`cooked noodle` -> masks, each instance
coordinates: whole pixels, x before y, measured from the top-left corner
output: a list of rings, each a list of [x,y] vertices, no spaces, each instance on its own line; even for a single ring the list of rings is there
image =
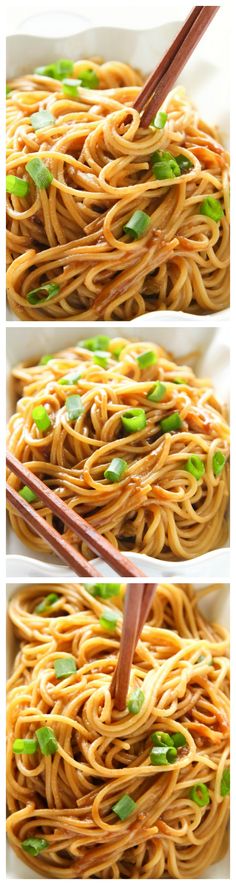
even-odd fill
[[[121,713],[116,710],[108,690],[118,654],[121,620],[112,634],[101,627],[99,619],[105,604],[79,585],[23,587],[9,604],[10,621],[20,645],[8,685],[8,723],[7,786],[9,815],[7,826],[9,840],[19,858],[44,877],[67,878],[147,879],[152,878],[197,878],[224,854],[227,846],[227,827],[229,815],[229,795],[222,795],[222,779],[229,768],[229,670],[227,629],[206,621],[197,606],[197,600],[216,588],[208,587],[195,594],[189,585],[159,585],[150,616],[137,647],[131,674],[130,691],[142,686],[144,701],[139,713],[133,716],[127,709]],[[157,766],[150,763],[151,735],[156,731],[172,734],[181,732],[187,743],[179,749],[175,763]],[[58,742],[58,749],[54,755],[43,756],[39,749],[31,756],[15,754],[12,748],[16,738],[33,738],[37,728],[51,726]],[[78,670],[60,682],[55,675],[54,660],[74,656]],[[128,794],[136,804],[133,813],[122,822],[112,808],[123,794]],[[46,839],[47,847],[36,857],[32,857],[20,846],[23,841],[33,837]],[[59,598],[45,615],[35,614],[35,608],[52,590]],[[201,783],[208,792],[208,803],[201,806],[190,795],[191,788]],[[122,595],[109,600],[109,607],[121,617]]]
[[[102,63],[96,60],[80,60],[74,64],[74,78],[87,67],[96,72],[99,82],[98,89],[80,88],[78,98],[65,97],[59,80],[30,73],[9,82],[7,125],[7,172],[29,180],[30,190],[26,197],[7,195],[8,237],[7,261],[9,266],[7,280],[9,304],[14,313],[23,320],[33,319],[128,320],[154,310],[182,310],[200,314],[221,310],[229,305],[229,225],[228,154],[219,142],[217,132],[203,121],[182,88],[173,89],[163,106],[169,117],[163,129],[140,129],[140,115],[132,106],[139,92],[141,81],[139,74],[128,65],[117,62]],[[183,153],[193,165],[178,178],[155,180],[152,170],[151,158],[156,149],[170,152],[174,157]],[[47,189],[38,190],[26,170],[26,163],[37,154],[53,173],[53,181]],[[131,240],[122,228],[136,210],[143,210],[152,219],[148,232],[138,240]],[[205,196],[216,197],[225,211],[219,222],[201,214],[201,205]],[[31,113],[47,109],[55,118],[57,123],[34,131],[30,121]],[[36,305],[28,303],[27,294],[36,288],[52,281],[60,287],[56,295],[45,301],[47,293],[42,289]]]
[[[115,338],[107,340],[110,350],[101,354],[107,359],[107,369],[95,364],[94,353],[79,345],[55,354],[46,365],[21,363],[13,372],[18,400],[16,413],[11,417],[8,427],[8,445],[12,452],[61,497],[72,508],[85,518],[116,547],[170,560],[192,558],[224,545],[228,535],[227,515],[229,480],[228,468],[229,434],[226,409],[217,400],[209,379],[198,379],[190,367],[178,364],[160,347],[149,342],[138,342]],[[22,541],[39,552],[48,550],[47,546],[9,505],[11,524]],[[144,410],[147,422],[144,429],[125,435],[121,418],[126,411],[137,407]],[[120,481],[110,482],[103,474],[115,456],[123,459],[128,466]],[[50,416],[51,426],[45,434],[38,429],[32,415],[35,405],[44,405]],[[81,395],[83,411],[76,420],[69,422],[66,402],[69,395]],[[181,430],[162,433],[159,421],[176,411],[182,419]],[[88,547],[56,520],[56,526],[87,558],[92,557]],[[201,459],[203,475],[198,479],[185,468],[193,455]],[[147,398],[158,380],[165,383],[162,401],[154,402]],[[137,358],[150,350],[157,360],[148,368],[141,368]],[[219,451],[226,462],[217,476],[213,472],[214,457]],[[37,500],[33,505],[51,524],[53,519],[51,511]],[[76,368],[80,376],[74,384],[59,384],[60,380]],[[19,479],[11,473],[8,481],[17,489],[21,488]],[[121,348],[119,361],[113,355]]]

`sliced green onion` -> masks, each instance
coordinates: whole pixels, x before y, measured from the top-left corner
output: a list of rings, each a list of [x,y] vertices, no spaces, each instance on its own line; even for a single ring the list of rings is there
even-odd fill
[[[110,356],[110,353],[106,351],[102,350],[95,350],[94,353],[93,359],[95,363],[105,369],[107,368],[108,360]]]
[[[37,500],[37,496],[34,491],[30,489],[26,484],[20,491],[19,493],[21,497],[29,503],[31,503]]]
[[[79,71],[79,78],[81,81],[83,87],[85,88],[96,89],[99,85],[99,79],[96,73],[93,69],[84,69]]]
[[[68,421],[75,420],[81,415],[84,410],[82,401],[80,396],[78,395],[72,395],[66,398],[66,408]]]
[[[157,402],[162,401],[165,395],[166,391],[166,386],[162,382],[158,381],[151,390],[147,397],[147,399],[148,399],[153,402]]]
[[[11,89],[7,83],[6,84],[6,98],[11,91]]]
[[[40,189],[47,189],[53,180],[53,176],[47,166],[43,163],[39,157],[35,157],[29,161],[26,165],[26,169],[36,186]]]
[[[224,467],[226,459],[222,452],[220,451],[216,451],[213,456],[212,463],[214,475],[217,476],[220,474]]]
[[[9,193],[19,197],[24,197],[28,194],[29,190],[29,185],[28,181],[14,175],[10,174],[11,175],[6,175],[6,189],[7,193]]]
[[[144,702],[145,698],[144,692],[140,688],[136,688],[132,693],[129,698],[127,703],[127,707],[129,711],[132,715],[135,715],[139,713],[141,709]]]
[[[40,431],[43,432],[47,431],[51,426],[51,421],[47,411],[43,405],[39,405],[34,408],[32,412],[32,417],[35,423]]]
[[[38,743],[36,739],[16,739],[13,744],[13,752],[16,754],[22,754],[31,755],[35,753],[37,749]]]
[[[230,794],[230,769],[229,767],[224,769],[223,776],[222,775],[220,790],[221,796],[225,797],[226,796]]]
[[[137,356],[137,363],[139,364],[140,368],[146,368],[153,364],[157,362],[157,357],[154,351],[146,351]]]
[[[158,129],[163,129],[168,118],[168,116],[165,112],[161,111],[158,111],[152,121],[150,125],[155,128]]]
[[[200,206],[200,214],[207,216],[217,222],[224,216],[224,212],[220,202],[216,199],[212,197],[208,197],[203,200]]]
[[[47,365],[54,357],[55,356],[50,354],[46,354],[42,356],[40,360],[39,365]]]
[[[119,361],[120,355],[125,346],[124,342],[123,344],[119,345],[116,345],[111,351],[111,356]]]
[[[176,733],[172,733],[172,740],[175,748],[176,747],[178,749],[180,747],[186,746],[186,740],[185,736],[182,733],[178,732],[174,732]]]
[[[73,98],[78,96],[78,89],[81,84],[81,81],[77,79],[63,79],[62,84],[63,91],[64,95],[70,97],[68,98]]]
[[[112,809],[118,817],[122,820],[126,820],[133,812],[136,808],[136,804],[132,798],[128,794],[124,794],[116,804],[112,806]]]
[[[74,63],[70,60],[65,59],[61,59],[56,62],[46,66],[41,67],[37,67],[34,72],[34,73],[60,80],[69,75],[73,73],[74,67]]]
[[[41,838],[31,837],[21,842],[21,846],[25,852],[34,857],[35,857],[45,850],[49,845],[49,844],[46,839]]]
[[[42,110],[40,111],[35,113],[30,116],[30,121],[34,130],[36,131],[43,128],[50,126],[51,124],[55,124],[55,118],[51,113],[46,110]]]
[[[182,422],[179,414],[177,411],[172,413],[172,414],[165,418],[160,421],[160,427],[163,433],[177,430],[181,429],[182,425]]]
[[[130,235],[133,239],[138,239],[145,235],[150,225],[150,218],[148,214],[140,210],[136,210],[133,214],[127,223],[123,227],[124,232]]]
[[[203,462],[201,458],[197,455],[193,455],[191,456],[190,456],[186,464],[185,469],[190,473],[198,480],[205,474],[205,467]]]
[[[105,629],[111,631],[115,631],[118,620],[118,616],[115,613],[115,612],[107,608],[105,608],[102,613],[102,614],[99,618],[99,622],[101,627]]]
[[[59,600],[59,596],[55,593],[50,593],[52,594],[49,594],[38,604],[34,610],[34,612],[40,614],[46,612]]]
[[[60,290],[60,286],[55,283],[47,283],[49,284],[44,284],[30,291],[27,295],[27,299],[30,304],[34,305],[43,303],[48,301],[56,295],[57,295]],[[45,292],[49,293],[45,297],[41,298],[37,293]]]
[[[175,760],[177,755],[177,751],[175,747],[171,746],[171,747],[160,745],[162,746],[154,746],[150,753],[150,760],[153,765],[166,765],[170,763]]]
[[[108,351],[109,349],[110,340],[108,336],[102,335],[98,335],[92,338],[84,340],[78,343],[78,346],[86,349],[92,351]]]
[[[154,746],[161,747],[166,746],[170,747],[175,745],[174,744],[172,736],[168,733],[159,732],[155,732],[151,735],[151,739]]]
[[[140,408],[134,408],[127,411],[121,416],[121,420],[125,430],[127,434],[138,432],[146,427],[146,417],[144,409]]]
[[[192,168],[193,168],[193,164],[185,155],[181,154],[177,156],[176,155],[175,160],[179,167],[181,172],[183,174],[187,172]]]
[[[77,668],[75,660],[72,656],[69,656],[65,658],[59,658],[55,659],[54,664],[54,668],[57,679],[63,679],[77,672]]]
[[[86,588],[91,595],[98,598],[106,599],[111,598],[120,594],[121,584],[108,584],[98,583],[89,587],[87,584]]]
[[[159,180],[172,179],[176,178],[181,174],[179,167],[174,158],[169,161],[162,161],[153,165],[153,173],[155,178]]]
[[[178,377],[174,379],[170,379],[172,380],[172,383],[174,383],[178,385],[180,384],[184,384],[185,382],[186,381],[182,378]]]
[[[49,727],[45,726],[40,728],[36,730],[36,734],[38,741],[42,754],[46,756],[50,755],[54,755],[58,748],[58,743],[54,731]]]
[[[189,792],[189,797],[200,807],[207,806],[210,802],[210,798],[209,791],[207,787],[204,783],[199,782],[192,787]]]
[[[104,477],[113,483],[119,482],[122,477],[128,466],[127,462],[123,459],[119,458],[113,458],[109,466],[104,473]]]
[[[66,375],[59,379],[59,384],[64,385],[72,385],[77,383],[81,376],[81,372],[77,369],[76,369],[70,372]]]

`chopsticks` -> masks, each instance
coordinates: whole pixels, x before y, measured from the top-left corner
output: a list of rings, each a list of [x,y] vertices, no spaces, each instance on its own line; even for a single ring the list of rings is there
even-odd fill
[[[221,8],[218,6],[195,6],[186,20],[169,48],[144,85],[134,104],[134,108],[142,113],[141,122],[142,129],[147,127],[151,122],[188,60],[204,33],[216,13]]]
[[[120,712],[125,708],[130,678],[131,668],[135,650],[148,614],[156,588],[156,584],[143,584],[139,583],[130,585],[126,590],[124,612],[119,655],[117,665],[114,672],[110,688],[111,696],[114,697],[116,707]]]
[[[143,572],[131,562],[118,550],[113,547],[107,539],[99,534],[89,523],[76,513],[35,475],[11,453],[7,450],[6,459],[7,467],[22,480],[24,484],[33,490],[39,499],[45,503],[52,512],[56,515],[83,540],[84,540],[95,553],[100,556],[120,575],[124,577],[144,577]],[[98,576],[99,572],[83,556],[64,540],[62,536],[40,516],[34,508],[27,502],[7,483],[7,498],[15,509],[36,532],[47,541],[54,551],[71,566],[79,576]]]

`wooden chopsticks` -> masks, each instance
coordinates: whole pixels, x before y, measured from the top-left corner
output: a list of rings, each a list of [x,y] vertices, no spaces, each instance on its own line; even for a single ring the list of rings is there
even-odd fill
[[[183,25],[169,48],[144,85],[133,106],[140,112],[142,112],[141,123],[142,128],[147,127],[151,122],[178,77],[211,21],[220,7],[218,6],[195,6]]]
[[[126,590],[124,612],[119,655],[117,665],[113,675],[110,690],[112,697],[114,697],[116,708],[121,711],[125,708],[130,678],[131,668],[135,650],[148,614],[156,588],[156,584],[143,584],[139,583],[130,585]]]
[[[39,499],[45,503],[51,511],[55,514],[83,540],[87,543],[89,547],[116,571],[120,575],[124,577],[144,577],[143,572],[131,562],[121,552],[114,548],[106,538],[102,536],[85,520],[76,513],[35,475],[11,453],[7,450],[6,461],[7,467],[22,480],[24,484],[33,490]],[[7,483],[7,498],[12,505],[37,533],[47,541],[55,552],[70,565],[79,576],[98,576],[99,572],[83,556],[64,540],[62,536],[39,515],[35,509],[18,494],[11,486]]]

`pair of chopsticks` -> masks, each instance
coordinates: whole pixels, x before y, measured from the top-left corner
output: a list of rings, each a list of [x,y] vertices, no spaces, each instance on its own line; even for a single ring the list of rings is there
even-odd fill
[[[130,678],[130,673],[135,650],[150,609],[156,588],[156,584],[138,584],[130,584],[126,591],[123,621],[119,655],[117,665],[113,675],[110,689],[111,695],[114,699],[116,708],[121,711],[125,708]]]
[[[178,33],[176,37],[158,65],[149,77],[134,104],[134,108],[140,112],[142,112],[141,123],[142,128],[148,127],[178,77],[211,21],[220,7],[218,6],[195,6]]]
[[[106,538],[102,536],[84,519],[72,509],[54,492],[48,487],[11,453],[7,450],[6,461],[7,467],[22,480],[24,484],[34,491],[38,498],[46,504],[51,512],[61,519],[64,524],[71,528],[78,537],[87,543],[89,547],[108,564],[113,568],[115,572],[124,577],[143,577],[144,573],[124,556],[120,551],[114,548]],[[55,553],[72,568],[79,577],[101,577],[100,572],[77,551],[72,545],[65,541],[58,531],[51,525],[23,498],[7,482],[6,487],[7,500],[19,514],[39,536],[46,540]]]

